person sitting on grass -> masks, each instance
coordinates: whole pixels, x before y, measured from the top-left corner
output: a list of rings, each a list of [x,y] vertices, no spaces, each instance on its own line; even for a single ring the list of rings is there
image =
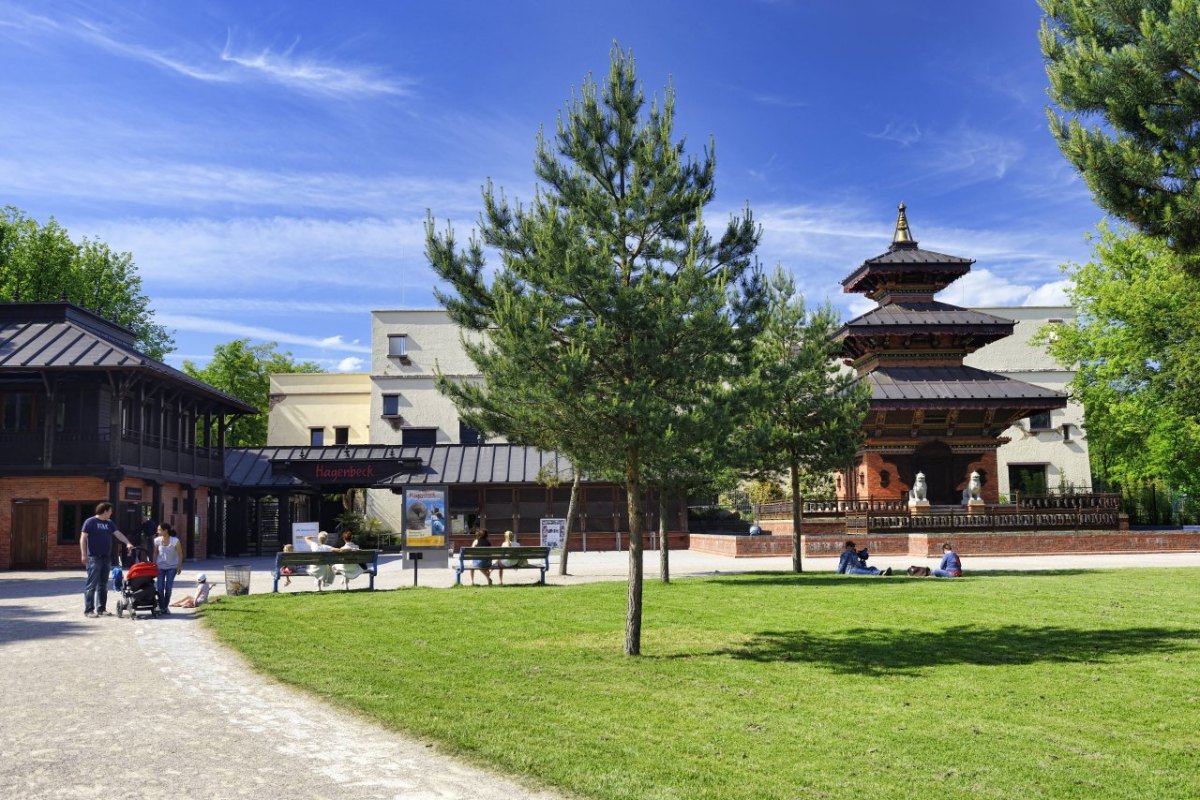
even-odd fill
[[[951,543],[948,542],[943,544],[943,556],[938,568],[932,570],[932,576],[940,578],[957,578],[962,576],[962,567],[961,560],[957,553],[955,552]]]
[[[856,549],[855,541],[846,540],[837,568],[837,574],[863,575],[886,576],[893,572],[890,567],[883,571],[877,568],[865,566],[864,560]]]
[[[217,598],[211,598],[209,597],[213,584],[207,583],[206,574],[202,573],[197,576],[197,590],[194,596],[188,596],[171,604],[173,607],[190,608],[195,608],[203,604],[216,602]]]

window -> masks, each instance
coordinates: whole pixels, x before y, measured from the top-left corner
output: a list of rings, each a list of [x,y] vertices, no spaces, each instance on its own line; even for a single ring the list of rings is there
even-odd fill
[[[324,446],[324,428],[310,428],[310,446],[315,447],[320,447]]]
[[[1051,427],[1051,412],[1046,411],[1030,415],[1029,420],[1029,426],[1031,431],[1049,430]]]
[[[407,334],[388,334],[388,357],[407,359]]]
[[[1009,475],[1009,484],[1010,492],[1029,495],[1044,496],[1047,492],[1046,464],[1035,464],[1033,465],[1009,465],[1008,469]]]
[[[466,445],[476,445],[483,444],[487,441],[481,432],[459,421],[459,443]]]
[[[38,423],[36,395],[31,392],[19,392],[0,395],[0,430],[8,432],[29,432],[41,429]]]
[[[382,396],[383,406],[382,416],[387,417],[396,417],[400,416],[400,395],[396,394],[385,394]]]
[[[437,428],[405,428],[402,432],[402,446],[431,446],[437,444]]]
[[[83,522],[93,515],[96,507],[102,501],[83,501],[61,502],[59,506],[59,532],[58,543],[63,545],[78,544]]]
[[[349,427],[334,427],[335,438],[334,445],[347,445],[349,438]]]

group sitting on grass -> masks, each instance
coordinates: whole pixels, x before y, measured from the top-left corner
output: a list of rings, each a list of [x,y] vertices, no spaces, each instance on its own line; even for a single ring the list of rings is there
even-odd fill
[[[884,576],[892,575],[892,567],[882,570],[866,565],[869,554],[866,548],[858,550],[854,541],[846,540],[837,568],[837,574]],[[955,552],[951,543],[947,542],[942,545],[943,557],[938,567],[934,569],[920,566],[910,567],[907,572],[909,576],[920,577],[957,578],[962,576],[962,565],[960,556]]]

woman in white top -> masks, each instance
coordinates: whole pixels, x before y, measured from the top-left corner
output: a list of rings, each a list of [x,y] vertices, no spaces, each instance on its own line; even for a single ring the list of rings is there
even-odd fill
[[[505,567],[517,567],[520,563],[520,559],[498,559],[495,563],[498,568],[499,576],[499,583],[503,586],[503,576]],[[519,545],[512,530],[506,530],[501,547],[518,547]]]
[[[159,572],[156,582],[160,611],[165,614],[169,613],[170,600],[175,578],[183,559],[182,545],[169,524],[163,523],[157,526],[158,535],[153,541],[153,559],[158,568]]]
[[[307,572],[316,579],[318,591],[322,591],[324,585],[332,585],[334,578],[333,567],[328,564],[315,564],[307,567]],[[335,549],[327,543],[328,535],[327,531],[320,531],[315,541],[312,536],[306,536],[305,539],[312,552],[329,552]]]
[[[334,567],[334,572],[343,576],[345,588],[348,590],[349,582],[360,576],[364,571],[363,567],[358,564],[343,564]],[[342,532],[342,546],[334,549],[338,551],[360,550],[361,549],[353,540],[353,532],[347,529]]]

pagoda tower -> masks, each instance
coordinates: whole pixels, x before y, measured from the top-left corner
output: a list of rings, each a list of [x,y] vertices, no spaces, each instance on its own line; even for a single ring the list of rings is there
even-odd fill
[[[870,410],[864,423],[866,438],[852,468],[836,476],[839,500],[900,500],[912,489],[917,473],[925,474],[929,502],[935,505],[959,505],[973,472],[981,474],[983,502],[997,504],[996,450],[1009,439],[999,435],[1017,420],[1041,412],[1066,407],[1064,394],[962,364],[965,355],[1012,334],[1015,322],[936,301],[934,295],[971,270],[972,260],[921,249],[908,226],[905,205],[901,202],[891,247],[883,254],[867,260],[842,283],[845,292],[862,293],[877,303],[877,307],[843,325],[835,335],[846,363],[870,389]]]

